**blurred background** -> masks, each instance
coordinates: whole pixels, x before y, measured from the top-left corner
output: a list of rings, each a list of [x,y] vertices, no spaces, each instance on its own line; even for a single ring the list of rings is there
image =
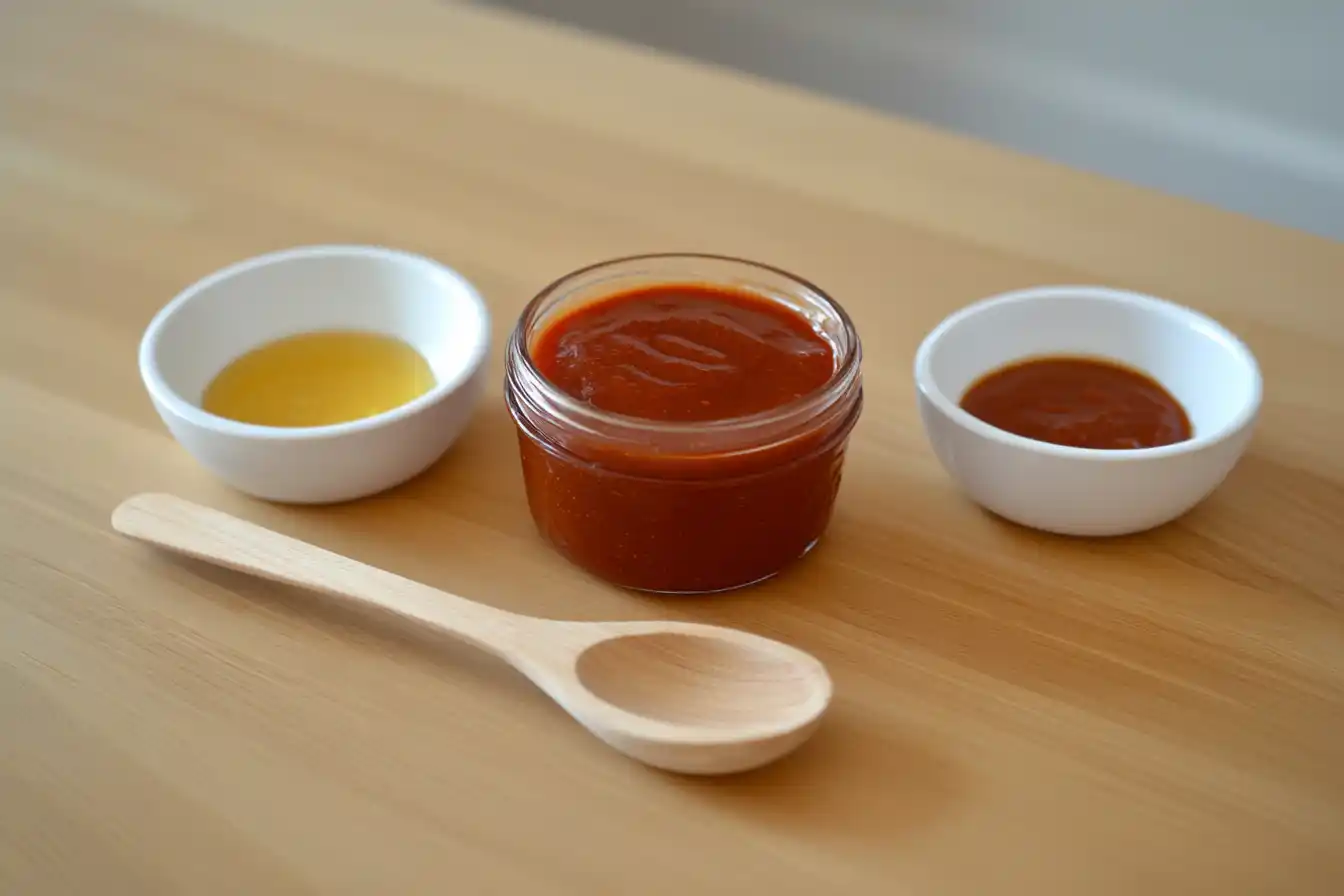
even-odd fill
[[[1344,0],[478,0],[829,94],[1051,159],[1333,238],[1344,239]]]

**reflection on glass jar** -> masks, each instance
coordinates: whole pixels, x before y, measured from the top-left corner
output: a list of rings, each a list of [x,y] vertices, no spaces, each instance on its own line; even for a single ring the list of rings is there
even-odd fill
[[[846,443],[862,407],[859,339],[845,312],[817,288],[775,268],[730,258],[701,255],[654,255],[607,262],[570,274],[545,289],[525,310],[508,346],[506,398],[517,425],[523,472],[531,512],[542,535],[577,565],[617,585],[655,592],[696,593],[737,588],[772,576],[813,547],[827,526],[838,489]]]

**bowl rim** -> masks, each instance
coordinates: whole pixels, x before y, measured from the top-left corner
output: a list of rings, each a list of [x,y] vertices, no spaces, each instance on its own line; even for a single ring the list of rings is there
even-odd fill
[[[1008,446],[1056,457],[1103,462],[1150,460],[1195,453],[1227,440],[1251,425],[1257,417],[1263,396],[1263,382],[1260,367],[1253,354],[1242,340],[1213,318],[1186,306],[1148,294],[1130,290],[1087,284],[1062,284],[1017,289],[986,297],[961,308],[946,317],[924,337],[915,355],[914,376],[918,390],[936,408],[953,423],[982,437]],[[943,337],[965,321],[992,308],[1066,296],[1129,304],[1161,316],[1173,325],[1196,329],[1213,338],[1233,353],[1251,374],[1252,387],[1250,398],[1226,424],[1213,431],[1179,442],[1158,447],[1131,449],[1098,449],[1059,445],[1028,438],[995,427],[966,412],[937,385],[931,370],[932,354]]]
[[[315,440],[374,430],[415,415],[446,398],[466,384],[482,365],[490,345],[490,311],[478,289],[457,271],[427,256],[404,250],[375,245],[343,244],[316,244],[286,248],[245,258],[213,271],[184,288],[156,313],[141,336],[137,362],[145,387],[154,400],[188,423],[223,434],[261,440]],[[166,324],[186,306],[217,285],[252,270],[276,264],[339,256],[374,263],[394,262],[418,267],[429,277],[446,281],[443,292],[450,300],[464,303],[480,318],[481,337],[472,348],[472,354],[456,376],[436,383],[427,392],[401,405],[378,414],[341,423],[307,427],[279,427],[241,422],[216,415],[185,399],[167,383],[157,364],[157,352]]]

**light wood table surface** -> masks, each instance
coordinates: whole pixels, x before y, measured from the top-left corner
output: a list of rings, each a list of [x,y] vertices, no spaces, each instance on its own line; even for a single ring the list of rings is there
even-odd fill
[[[408,0],[8,0],[0,11],[0,886],[4,894],[749,894],[1341,894],[1344,883],[1344,247],[1033,160],[812,96],[468,6]],[[868,404],[854,439],[835,522],[822,548],[775,582],[728,596],[664,601],[621,592],[584,577],[539,542],[525,508],[510,422],[500,402],[501,345],[520,307],[543,283],[584,263],[626,253],[677,248],[733,253],[782,265],[819,282],[851,310],[865,339]],[[233,493],[200,470],[167,438],[139,384],[134,349],[147,319],[182,286],[228,261],[290,244],[377,241],[427,253],[461,270],[487,294],[495,316],[492,389],[464,441],[428,475],[383,497],[324,510],[269,506]],[[947,312],[996,290],[1080,280],[1147,290],[1210,312],[1245,337],[1263,364],[1268,400],[1250,454],[1213,498],[1182,521],[1146,535],[1109,541],[1051,539],[998,522],[967,504],[937,465],[919,430],[909,370],[916,343]],[[145,489],[173,491],[446,589],[522,611],[587,619],[667,616],[732,624],[786,639],[818,654],[834,671],[838,702],[815,740],[789,761],[737,779],[689,780],[652,772],[607,750],[515,675],[487,659],[321,609],[303,595],[161,556],[111,534],[107,516],[121,497]]]

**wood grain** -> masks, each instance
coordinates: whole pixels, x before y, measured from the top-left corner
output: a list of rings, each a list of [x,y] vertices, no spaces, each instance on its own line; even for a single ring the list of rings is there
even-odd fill
[[[1344,403],[1344,246],[981,146],[823,99],[467,6],[415,0],[9,0],[0,27],[0,832],[0,893],[840,893],[1335,894],[1344,889]],[[785,266],[823,285],[850,309],[865,339],[868,407],[856,433],[835,522],[822,548],[780,580],[736,595],[680,600],[641,598],[589,581],[538,542],[524,503],[510,424],[495,389],[461,445],[421,479],[378,499],[321,510],[267,506],[231,493],[198,469],[167,439],[137,381],[135,342],[154,309],[213,267],[272,248],[323,241],[377,241],[427,253],[463,271],[491,300],[496,353],[522,304],[549,279],[590,261],[635,251],[697,249],[744,255]],[[1099,543],[1044,537],[991,520],[959,497],[924,445],[908,369],[918,339],[948,311],[999,289],[1084,280],[1152,291],[1211,313],[1245,337],[1264,366],[1268,403],[1250,454],[1212,500],[1178,523],[1146,535]],[[836,706],[812,743],[777,767],[719,783],[666,777],[612,755],[512,673],[465,650],[458,656],[324,608],[302,594],[153,553],[110,532],[107,515],[124,496],[169,490],[432,585],[521,612],[588,619],[673,617],[735,625],[787,640],[823,658],[836,678]]]

